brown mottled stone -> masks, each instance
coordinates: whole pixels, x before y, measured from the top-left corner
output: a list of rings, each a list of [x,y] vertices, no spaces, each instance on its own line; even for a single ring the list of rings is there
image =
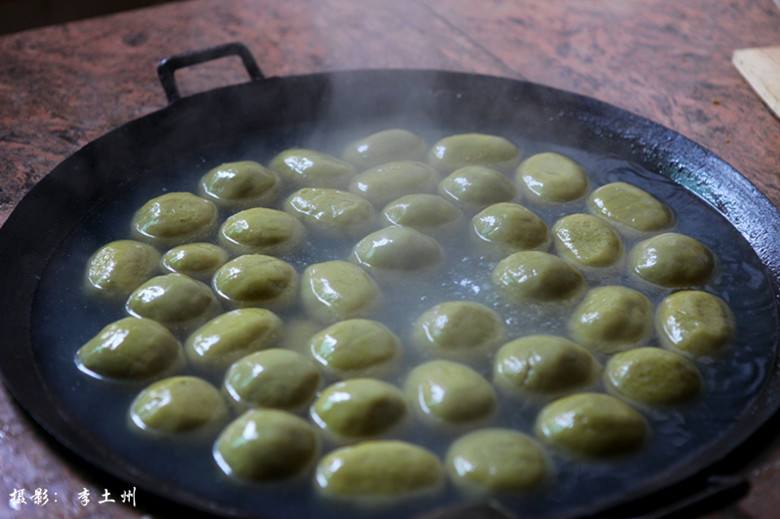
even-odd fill
[[[780,11],[772,0],[615,2],[610,0],[443,0],[396,2],[384,0],[345,1],[261,0],[193,0],[0,36],[0,223],[4,222],[22,196],[61,161],[92,140],[126,122],[163,107],[167,103],[155,71],[156,62],[166,56],[236,40],[248,45],[267,77],[362,68],[432,68],[481,73],[525,79],[601,99],[670,127],[723,157],[780,207],[780,124],[731,64],[734,49],[780,44]],[[0,401],[0,490],[7,496],[0,506],[0,517],[80,519],[90,517],[138,519],[144,514],[165,512],[120,504],[121,484],[95,472],[51,441],[13,402],[9,393],[2,387]],[[762,450],[744,470],[753,490],[739,502],[706,516],[710,519],[773,519],[780,504],[780,451],[776,445]],[[228,59],[182,71],[176,76],[183,95],[248,80],[239,62]],[[45,488],[59,499],[42,508],[29,504],[17,512],[8,508],[8,494],[19,489]],[[75,497],[86,487],[94,501],[82,507]],[[105,488],[118,503],[97,505]],[[152,497],[139,492],[138,501],[152,502]]]

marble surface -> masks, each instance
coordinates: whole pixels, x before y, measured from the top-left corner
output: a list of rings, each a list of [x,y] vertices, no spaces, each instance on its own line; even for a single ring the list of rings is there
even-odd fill
[[[57,164],[89,142],[124,123],[164,107],[166,102],[154,68],[162,57],[232,41],[245,42],[267,76],[368,68],[430,68],[489,74],[528,80],[590,96],[656,121],[714,151],[755,184],[776,206],[780,208],[780,123],[733,67],[730,58],[735,49],[780,44],[780,11],[771,0],[712,2],[706,0],[623,2],[607,0],[465,0],[350,1],[344,0],[192,0],[7,35],[0,37],[0,222],[4,221],[24,194]],[[125,485],[89,468],[42,432],[2,387],[0,395],[0,488],[7,496],[0,505],[1,518],[167,517],[171,510],[150,496],[137,496],[136,506],[121,503]],[[761,453],[746,459],[739,471],[752,483],[749,494],[705,515],[711,519],[771,519],[780,507],[780,442],[765,437]],[[184,95],[247,80],[239,63],[229,59],[181,71],[176,77]],[[30,503],[33,489],[47,489],[49,501],[45,506]],[[28,504],[13,506],[12,491],[26,488]],[[85,506],[79,497],[86,488],[91,500]]]

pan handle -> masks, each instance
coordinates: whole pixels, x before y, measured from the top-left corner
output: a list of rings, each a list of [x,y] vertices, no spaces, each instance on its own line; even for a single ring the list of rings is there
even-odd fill
[[[264,79],[264,75],[246,46],[238,41],[164,58],[158,63],[157,70],[159,78],[169,103],[179,100],[181,96],[174,75],[176,70],[229,56],[236,56],[240,57],[248,74],[252,80],[259,80]]]

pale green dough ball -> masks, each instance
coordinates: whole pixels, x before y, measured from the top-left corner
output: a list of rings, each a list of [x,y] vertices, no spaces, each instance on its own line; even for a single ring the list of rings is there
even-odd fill
[[[218,212],[216,206],[210,201],[187,192],[173,192],[164,194],[149,201],[140,208],[133,217],[132,228],[134,235],[139,239],[161,247],[169,247],[189,242],[202,241],[210,236],[217,224]]]
[[[545,222],[532,211],[518,204],[505,202],[491,205],[479,212],[472,220],[472,229],[480,244],[485,244],[497,251],[506,254],[526,250],[542,249],[546,248],[550,240],[549,230]]]
[[[452,203],[437,195],[426,193],[419,193],[402,196],[386,205],[382,212],[383,219],[392,225],[409,227],[429,235],[445,235],[450,234],[460,229],[460,224],[463,220],[463,212]]]
[[[131,404],[130,417],[133,423],[142,430],[154,433],[171,434],[200,431],[210,431],[224,423],[228,418],[229,414],[227,406],[219,390],[204,379],[191,376],[178,376],[164,379],[149,386],[140,393]]]
[[[307,358],[293,351],[275,348],[255,352],[243,357],[231,365],[226,374],[223,387],[230,401],[238,408],[243,410],[256,407],[273,408],[287,410],[296,410],[308,404],[314,397],[321,383],[322,378],[320,372]]]
[[[181,366],[183,357],[180,343],[167,328],[153,320],[128,317],[109,324],[79,349],[76,355],[76,361],[82,371],[99,378],[134,380],[144,380],[170,372]]]
[[[328,237],[343,238],[356,238],[363,235],[374,227],[376,219],[376,212],[368,200],[349,192],[335,189],[317,188],[303,188],[291,194],[285,202],[284,207],[286,212],[299,220],[314,233]]]
[[[585,286],[585,282],[583,274],[558,257],[541,251],[521,251],[510,255],[498,263],[493,272],[492,277],[493,281],[507,298],[515,301],[538,302],[539,303],[570,300],[581,292]]]
[[[335,260],[311,265],[303,272],[301,283],[301,300],[308,314],[324,323],[332,323],[347,319],[366,317],[376,312],[383,299],[381,290],[374,280],[358,266],[348,262]]]
[[[380,207],[401,196],[409,194],[432,192],[436,190],[440,179],[437,170],[425,163],[413,161],[396,161],[379,165],[366,170],[353,178],[349,186],[350,191],[368,200],[376,206]]]
[[[612,266],[618,263],[622,257],[624,248],[622,240],[616,231],[602,219],[589,214],[571,214],[561,218],[553,226],[554,245],[556,253],[565,259],[579,266],[599,268]]]
[[[569,330],[573,339],[578,343],[594,351],[605,353],[612,353],[636,346],[649,336],[653,327],[653,305],[647,297],[638,291],[622,286],[602,286],[590,290],[571,316],[569,323]]]
[[[390,162],[404,160],[418,161],[425,160],[428,149],[426,142],[418,135],[410,131],[403,129],[394,128],[374,133],[351,143],[346,147],[341,157],[361,171]]]
[[[501,172],[485,166],[467,166],[454,171],[439,183],[439,193],[446,199],[451,201],[463,209],[471,212],[479,210],[493,204],[510,201],[515,197],[517,190],[513,182]]]
[[[443,260],[443,252],[438,242],[433,238],[411,228],[390,226],[372,233],[360,240],[354,247],[352,258],[361,265],[375,272],[399,272],[404,273],[425,270],[440,265]]]
[[[446,137],[437,142],[430,150],[427,157],[428,163],[440,171],[448,174],[462,167],[478,165],[487,167],[501,171],[510,171],[518,165],[521,157],[521,153],[517,146],[503,137],[492,135],[476,133],[454,135]]]
[[[219,308],[218,302],[210,288],[205,284],[183,274],[173,273],[155,277],[139,286],[129,297],[126,303],[126,309],[128,313],[136,317],[152,319],[175,330],[184,330],[198,325],[215,315]]]
[[[348,163],[330,155],[316,151],[307,149],[293,148],[284,151],[275,156],[269,164],[269,168],[279,174],[281,178],[295,186],[302,187],[314,187],[344,189],[357,173],[355,167]]]
[[[151,245],[131,240],[119,240],[104,245],[93,254],[88,262],[86,272],[87,287],[88,291],[110,300],[125,300],[130,294],[134,290],[157,273],[161,254]]]
[[[239,358],[259,350],[268,348],[277,343],[283,334],[283,321],[269,310],[258,308],[244,308],[231,311],[218,316],[206,323],[190,335],[185,344],[185,351],[190,363],[203,367],[224,369]]]
[[[582,388],[592,384],[597,380],[601,372],[600,364],[589,351],[574,343],[561,337],[545,335],[533,335],[514,340],[502,346],[494,358],[494,380],[504,388],[520,391],[525,394],[554,395]]]
[[[460,437],[450,447],[446,456],[445,466],[451,480],[459,487],[467,491],[479,493],[508,493],[528,490],[536,487],[545,481],[552,471],[543,448],[532,438],[515,430],[492,428],[473,432]]]
[[[275,202],[281,191],[282,183],[278,175],[273,171],[254,161],[242,161],[222,164],[210,170],[200,179],[199,188],[201,195],[221,207],[233,210],[246,209],[252,207],[267,206]]]
[[[168,250],[161,258],[162,267],[172,273],[181,273],[200,280],[210,279],[218,268],[229,260],[229,254],[222,248],[212,243],[192,243],[179,246]]]
[[[408,407],[403,393],[391,384],[370,378],[356,378],[334,384],[325,389],[311,408],[311,417],[320,427],[340,440],[364,439],[384,434],[399,424],[406,416]]]
[[[335,323],[313,336],[309,343],[311,353],[315,359],[327,373],[340,378],[348,378],[380,375],[388,373],[396,367],[401,354],[400,340],[390,329],[378,322],[365,319],[351,319]]]
[[[212,284],[219,297],[230,305],[237,307],[255,307],[266,308],[274,310],[287,308],[296,302],[300,282],[299,275],[292,266],[285,262],[271,256],[250,254],[238,257],[230,261],[218,269],[213,278]]]
[[[436,305],[421,315],[414,324],[412,340],[417,347],[434,354],[452,358],[482,356],[492,353],[506,337],[506,327],[500,316],[493,310],[479,303],[466,301],[448,301]]]
[[[303,245],[305,237],[305,229],[302,223],[292,216],[284,212],[273,209],[258,207],[244,210],[227,218],[220,228],[219,235],[219,242],[234,255],[251,254],[282,255],[288,254],[297,250]]]
[[[637,244],[630,253],[630,261],[633,271],[643,279],[654,284],[669,288],[685,288],[704,284],[711,275],[715,267],[715,257],[711,251],[697,240],[688,236],[677,233],[664,233],[645,240]]]
[[[614,397],[599,393],[581,393],[561,398],[547,405],[538,415],[535,427],[537,437],[551,446],[574,455],[590,457],[607,457],[626,454],[641,447],[648,435],[648,426],[643,416],[629,405]]]
[[[671,227],[675,220],[674,215],[668,207],[649,193],[637,187],[624,182],[616,182],[603,186],[592,192],[588,200],[590,210],[595,214],[634,230],[644,232],[650,232],[659,231]]]
[[[315,481],[325,496],[355,499],[377,498],[392,498],[394,503],[400,498],[406,498],[437,491],[443,484],[443,470],[440,462],[434,454],[424,448],[405,442],[384,440],[386,441],[368,441],[335,450],[323,458],[318,464]]]
[[[421,417],[435,425],[450,425],[461,426],[477,424],[485,421],[495,413],[497,406],[496,396],[490,383],[475,371],[466,365],[444,360],[436,360],[419,365],[410,372],[404,384],[404,389],[410,401]]]
[[[608,387],[618,395],[636,403],[654,406],[677,404],[688,401],[698,395],[701,388],[701,376],[697,367],[690,361],[678,354],[658,348],[647,347],[634,349],[614,355],[608,362],[604,374],[604,380]]]
[[[213,454],[216,462],[223,472],[238,479],[253,482],[271,482],[285,480],[304,473],[313,463],[319,450],[319,444],[315,431],[307,422],[292,414],[284,411],[271,409],[253,409],[246,412],[231,422],[218,437],[214,445]]]
[[[726,302],[717,296],[702,291],[692,290],[684,290],[669,295],[660,303],[656,311],[656,326],[661,341],[664,346],[693,357],[709,357],[716,356],[724,351],[735,334],[735,323],[733,315]]]
[[[524,160],[517,170],[516,177],[518,184],[522,186],[528,198],[546,202],[564,203],[580,199],[587,194],[589,187],[588,177],[582,167],[570,158],[556,153],[547,152],[534,155]]]

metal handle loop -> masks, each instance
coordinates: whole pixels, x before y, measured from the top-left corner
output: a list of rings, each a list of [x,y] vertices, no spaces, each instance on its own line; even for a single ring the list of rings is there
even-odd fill
[[[235,55],[240,57],[249,76],[253,80],[264,79],[264,75],[246,46],[239,42],[234,42],[181,54],[165,58],[158,63],[157,70],[159,78],[169,103],[179,100],[181,96],[174,75],[176,70],[229,56]]]

